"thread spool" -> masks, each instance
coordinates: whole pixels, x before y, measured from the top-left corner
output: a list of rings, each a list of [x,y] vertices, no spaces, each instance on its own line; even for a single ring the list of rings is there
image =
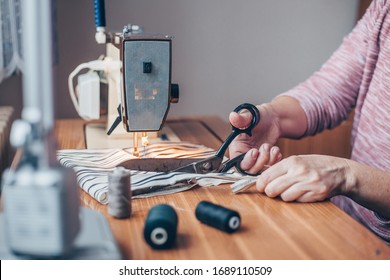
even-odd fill
[[[152,248],[157,249],[166,249],[170,248],[174,245],[176,238],[176,234],[178,221],[178,217],[174,209],[170,206],[166,204],[159,204],[150,209],[145,222],[144,231],[144,237],[146,241]]]
[[[108,213],[116,218],[122,219],[130,217],[131,213],[131,199],[130,176],[130,171],[122,167],[117,167],[108,176]]]
[[[219,229],[225,232],[230,233],[234,232],[239,229],[241,223],[241,219],[239,213],[235,211],[213,203],[205,201],[201,201],[197,206],[195,210],[195,214],[197,219],[203,223],[215,228]]]

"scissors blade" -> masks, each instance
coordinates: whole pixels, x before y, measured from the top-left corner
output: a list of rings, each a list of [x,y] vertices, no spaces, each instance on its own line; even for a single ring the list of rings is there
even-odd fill
[[[182,167],[181,167],[171,171],[174,172],[180,172],[191,173],[204,174],[218,171],[220,168],[223,159],[217,156],[213,156],[206,159],[199,160]]]
[[[202,159],[196,158],[139,158],[135,159],[130,159],[119,164],[118,166],[122,166],[130,170],[148,171],[155,172],[170,172],[174,170],[179,168],[183,168]]]

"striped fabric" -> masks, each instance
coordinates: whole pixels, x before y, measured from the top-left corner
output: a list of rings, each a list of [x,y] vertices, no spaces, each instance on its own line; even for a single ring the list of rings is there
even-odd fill
[[[108,200],[107,196],[108,190],[108,174],[114,170],[116,166],[125,161],[137,158],[132,153],[132,149],[101,149],[71,150],[58,150],[57,157],[60,163],[75,170],[79,184],[81,188],[102,204],[107,204]],[[243,178],[235,172],[223,174],[212,173],[206,174],[172,173],[150,172],[131,170],[131,183],[132,197],[137,198],[168,194],[187,190],[197,185],[202,186],[214,186],[226,183],[231,183]],[[150,145],[143,151],[141,151],[141,158],[204,158],[212,155],[216,152],[204,146],[181,142],[164,142]]]
[[[14,153],[10,147],[9,138],[12,123],[14,119],[14,109],[9,106],[0,106],[0,177],[5,168],[9,167],[9,166],[14,155]]]
[[[352,135],[352,159],[361,163],[386,171],[390,171],[390,17],[390,1],[384,0],[374,0],[363,17],[349,35],[345,37],[342,44],[320,70],[293,89],[283,94],[297,98],[305,111],[308,119],[308,129],[305,135],[312,135],[325,129],[334,127],[344,121],[351,110],[355,107],[355,114]],[[335,203],[390,244],[390,220],[382,217],[345,197],[339,197],[332,199]]]

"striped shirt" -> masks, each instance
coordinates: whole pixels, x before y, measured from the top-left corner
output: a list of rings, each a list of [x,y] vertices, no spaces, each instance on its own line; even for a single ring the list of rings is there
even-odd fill
[[[355,109],[354,121],[352,131],[352,152],[351,159],[364,164],[386,171],[390,171],[390,16],[390,0],[374,0],[363,17],[351,32],[344,39],[341,45],[321,68],[305,81],[284,94],[298,99],[307,116],[308,124],[306,135],[313,135],[325,129],[333,128],[347,118],[349,112]],[[347,197],[339,196],[332,199],[333,202],[390,244],[390,219],[381,217],[376,213],[359,205]]]

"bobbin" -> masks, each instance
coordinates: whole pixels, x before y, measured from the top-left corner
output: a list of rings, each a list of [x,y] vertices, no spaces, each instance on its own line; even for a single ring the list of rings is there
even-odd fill
[[[239,213],[235,211],[222,206],[205,201],[201,201],[197,206],[195,210],[195,214],[197,219],[203,223],[228,233],[232,233],[238,230],[241,224],[241,219]]]
[[[131,199],[130,176],[130,171],[122,167],[116,167],[108,176],[108,213],[116,218],[122,219],[130,217],[131,213]]]
[[[164,204],[159,204],[150,209],[145,222],[144,231],[144,236],[145,240],[152,248],[157,249],[165,249],[170,248],[174,245],[176,238],[177,231],[178,217],[174,209],[170,205]]]

